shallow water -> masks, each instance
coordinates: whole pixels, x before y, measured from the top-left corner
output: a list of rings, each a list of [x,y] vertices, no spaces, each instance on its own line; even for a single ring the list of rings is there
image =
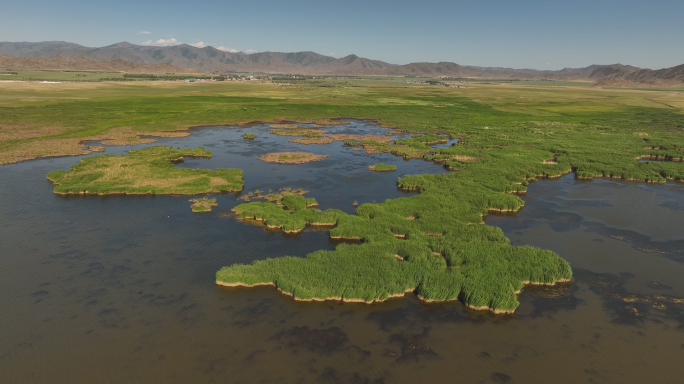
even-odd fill
[[[0,167],[0,375],[3,383],[179,382],[299,382],[348,383],[481,382],[485,383],[682,382],[680,364],[684,355],[684,243],[684,184],[651,185],[598,179],[592,182],[575,181],[571,176],[531,183],[523,210],[515,215],[487,216],[487,224],[501,227],[514,245],[529,244],[553,250],[572,263],[576,277],[572,283],[552,288],[526,288],[520,297],[521,305],[514,315],[499,316],[467,310],[458,302],[424,305],[411,295],[381,304],[301,303],[268,288],[225,288],[214,285],[214,274],[221,266],[286,255],[303,256],[315,250],[335,248],[326,231],[309,230],[289,237],[223,215],[239,202],[236,194],[216,195],[219,206],[209,213],[192,214],[188,197],[165,196],[65,197],[55,196],[44,174],[57,169],[67,169],[78,160],[77,156],[32,161]],[[157,144],[187,147],[203,146],[213,152],[213,159],[186,160],[180,167],[237,168],[245,170],[245,191],[304,187],[324,208],[337,208],[353,213],[353,204],[406,196],[396,189],[396,178],[406,174],[447,173],[441,166],[420,160],[406,161],[388,154],[369,155],[338,143],[306,146],[287,142],[288,138],[268,134],[267,126],[215,127],[195,129],[190,137],[161,139]],[[331,156],[323,161],[299,165],[268,164],[255,159],[262,153],[297,150]],[[387,131],[362,120],[349,125],[325,128],[332,133],[383,134]],[[379,162],[397,165],[398,172],[374,173],[366,168]],[[131,147],[108,147],[106,153],[123,153]],[[258,133],[255,141],[242,140],[243,133]]]

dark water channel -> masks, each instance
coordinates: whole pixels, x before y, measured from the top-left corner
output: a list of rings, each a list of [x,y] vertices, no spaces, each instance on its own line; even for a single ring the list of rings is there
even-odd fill
[[[605,180],[578,182],[569,175],[561,179],[534,182],[525,196],[526,207],[517,215],[487,216],[487,224],[501,227],[514,244],[529,244],[553,250],[571,262],[576,276],[572,283],[555,288],[526,288],[520,297],[521,306],[514,315],[499,316],[467,310],[459,303],[424,305],[411,296],[376,305],[296,302],[270,288],[230,289],[214,285],[214,274],[221,266],[286,255],[303,256],[315,250],[335,248],[326,231],[308,231],[289,237],[224,216],[238,202],[236,194],[216,195],[219,206],[207,214],[191,214],[188,197],[162,196],[58,197],[44,175],[55,169],[68,169],[78,157],[61,157],[0,166],[0,383],[177,383],[200,382],[243,383],[261,382],[302,383],[583,383],[683,383],[684,336],[684,184],[653,185]],[[378,202],[406,195],[396,189],[396,178],[405,174],[444,173],[443,167],[420,160],[406,161],[388,154],[368,155],[337,143],[305,146],[286,142],[289,138],[268,134],[267,126],[215,127],[196,129],[190,137],[161,139],[156,144],[190,147],[203,146],[213,152],[213,159],[186,160],[180,167],[237,168],[245,170],[245,191],[302,187],[326,209],[331,207],[353,212],[352,202]],[[324,161],[300,165],[279,165],[257,161],[259,154],[298,150],[331,156]],[[348,125],[326,128],[330,133],[384,134],[385,130],[361,120]],[[366,167],[380,162],[397,165],[397,173],[373,173]],[[131,147],[108,147],[106,153],[122,154]],[[255,141],[242,140],[243,133],[258,133]]]

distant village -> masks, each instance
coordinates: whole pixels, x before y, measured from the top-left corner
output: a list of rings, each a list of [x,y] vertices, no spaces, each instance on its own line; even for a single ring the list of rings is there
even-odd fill
[[[189,82],[224,81],[270,81],[279,86],[288,86],[292,84],[292,81],[311,80],[319,79],[320,80],[369,80],[373,78],[369,78],[354,76],[318,76],[281,74],[259,75],[243,75],[235,74],[223,75],[216,75],[209,77],[187,77],[182,81]],[[452,88],[459,88],[463,89],[468,88],[464,85],[460,85],[436,80],[430,80],[420,79],[422,80],[405,81],[406,84],[414,84],[442,86]],[[444,78],[440,77],[440,80],[457,80],[453,78]],[[460,79],[459,83],[466,83]]]

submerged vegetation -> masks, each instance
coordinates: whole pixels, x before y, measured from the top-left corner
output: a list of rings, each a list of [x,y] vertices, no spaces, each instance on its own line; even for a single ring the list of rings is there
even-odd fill
[[[372,171],[381,172],[396,171],[397,167],[393,165],[389,165],[380,163],[382,164],[378,164],[371,166],[367,167]]]
[[[199,199],[192,199],[188,201],[193,202],[191,208],[193,212],[210,212],[212,208],[218,206],[216,202],[216,198],[210,199],[206,197]]]
[[[75,165],[68,171],[56,171],[48,173],[47,178],[55,184],[54,193],[59,194],[180,194],[187,195],[227,191],[232,192],[243,190],[243,172],[238,169],[221,169],[211,170],[178,168],[171,162],[182,161],[184,156],[210,158],[212,153],[201,148],[185,149],[157,146],[138,150],[132,150],[126,155],[106,155],[83,158],[80,163]]]

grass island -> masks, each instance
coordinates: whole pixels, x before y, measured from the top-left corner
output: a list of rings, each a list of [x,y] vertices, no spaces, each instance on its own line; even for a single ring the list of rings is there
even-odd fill
[[[109,155],[86,157],[68,171],[56,171],[48,173],[47,178],[55,184],[54,194],[95,194],[99,195],[116,194],[164,194],[187,195],[224,192],[237,192],[243,189],[243,172],[238,169],[219,169],[213,170],[178,168],[172,163],[181,161],[185,157],[211,158],[211,153],[203,148],[184,149],[161,146],[129,151],[127,155]]]
[[[196,213],[206,212],[210,212],[212,208],[218,206],[215,198],[210,199],[206,197],[202,198],[188,200],[194,204],[191,206],[192,212],[198,212]]]
[[[278,153],[271,153],[259,156],[259,160],[267,162],[282,164],[302,164],[315,161],[319,161],[323,159],[328,157],[328,155],[315,155],[310,153],[300,152],[282,152]]]
[[[245,139],[252,140],[256,138],[258,136],[255,134],[244,134],[243,137]]]
[[[369,170],[377,172],[387,172],[396,171],[397,167],[393,165],[389,165],[381,163],[372,166],[368,166]]]
[[[290,139],[289,142],[303,144],[307,145],[316,144],[329,144],[333,142],[334,140],[330,138],[326,137],[307,137],[305,138]]]

